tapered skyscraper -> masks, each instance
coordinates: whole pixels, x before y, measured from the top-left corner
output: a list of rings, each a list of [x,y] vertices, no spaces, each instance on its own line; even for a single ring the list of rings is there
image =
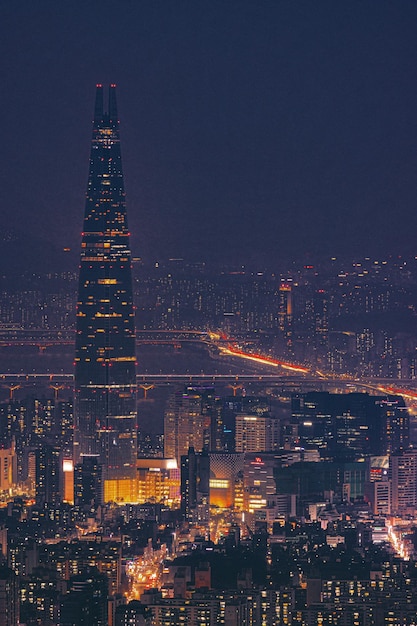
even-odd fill
[[[134,480],[136,469],[136,394],[135,333],[130,252],[120,145],[115,85],[110,85],[107,112],[104,107],[103,87],[97,84],[90,162],[82,240],[78,295],[75,367],[75,411],[74,460],[78,464],[85,455],[97,455],[103,469],[104,500],[118,500],[131,498],[129,482]]]

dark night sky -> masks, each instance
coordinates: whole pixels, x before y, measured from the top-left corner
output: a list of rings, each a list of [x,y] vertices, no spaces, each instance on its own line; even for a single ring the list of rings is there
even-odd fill
[[[37,1],[1,0],[0,7],[2,158],[0,189],[0,227],[78,250],[87,174],[95,82],[117,82],[124,165],[133,251],[150,261],[166,256],[182,256],[188,259],[227,259],[273,263],[284,255],[417,253],[417,1],[353,0],[167,1]],[[49,246],[42,246],[47,259]]]

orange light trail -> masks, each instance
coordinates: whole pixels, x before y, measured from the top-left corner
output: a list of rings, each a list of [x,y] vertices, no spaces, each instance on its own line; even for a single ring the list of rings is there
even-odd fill
[[[308,373],[310,370],[307,368],[301,366],[264,356],[263,355],[247,353],[229,344],[226,348],[221,346],[219,348],[222,353],[231,355],[236,356],[257,362],[262,364],[269,365],[276,367],[281,367],[293,371],[304,373]]]
[[[394,395],[400,395],[404,397],[408,398],[412,400],[417,400],[417,392],[413,392],[407,389],[407,390],[394,387],[379,386],[377,389],[383,392],[388,393]]]

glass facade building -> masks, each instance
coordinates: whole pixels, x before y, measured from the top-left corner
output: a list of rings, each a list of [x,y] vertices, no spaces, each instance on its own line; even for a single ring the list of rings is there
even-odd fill
[[[98,455],[103,471],[104,499],[122,500],[129,496],[125,489],[121,492],[117,485],[118,481],[135,479],[137,442],[135,332],[130,251],[121,156],[115,85],[110,85],[107,112],[104,107],[104,94],[102,85],[97,85],[90,163],[81,248],[77,310],[75,369],[75,406],[74,461],[79,464],[85,455]]]

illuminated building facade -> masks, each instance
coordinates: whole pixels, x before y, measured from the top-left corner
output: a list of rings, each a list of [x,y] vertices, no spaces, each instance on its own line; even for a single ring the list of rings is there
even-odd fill
[[[130,252],[120,145],[115,85],[109,87],[108,112],[104,110],[103,86],[97,85],[93,131],[82,243],[78,293],[75,368],[75,409],[74,460],[77,465],[84,455],[97,455],[103,468],[104,500],[125,501],[133,497],[137,448],[135,334]]]
[[[270,451],[274,449],[275,445],[275,440],[277,435],[276,420],[266,416],[240,414],[236,416],[236,424],[235,447],[236,452],[251,452]]]
[[[243,503],[243,510],[252,513],[257,509],[266,507],[272,500],[276,490],[274,475],[275,460],[274,455],[249,453],[245,455],[243,484],[244,488]]]
[[[179,470],[175,459],[155,458],[141,458],[137,460],[137,503],[147,503],[151,502],[160,503],[164,503],[170,506],[174,506],[179,504],[180,496],[180,485]]]
[[[237,508],[243,508],[243,492],[240,502],[237,497],[238,487],[243,480],[243,472],[244,454],[238,453],[218,452],[216,453],[210,453],[210,479],[209,483],[210,495],[210,504],[214,505],[220,508],[228,508],[234,506]]]
[[[374,515],[391,515],[391,506],[392,496],[391,481],[389,477],[389,470],[390,458],[388,454],[383,456],[370,456],[367,460],[367,480],[365,484],[364,491],[365,500],[370,503]]]
[[[13,487],[17,480],[17,459],[13,442],[11,448],[0,449],[0,491],[8,491]]]
[[[61,493],[63,502],[74,504],[74,467],[72,458],[63,458],[62,461],[61,484]]]

